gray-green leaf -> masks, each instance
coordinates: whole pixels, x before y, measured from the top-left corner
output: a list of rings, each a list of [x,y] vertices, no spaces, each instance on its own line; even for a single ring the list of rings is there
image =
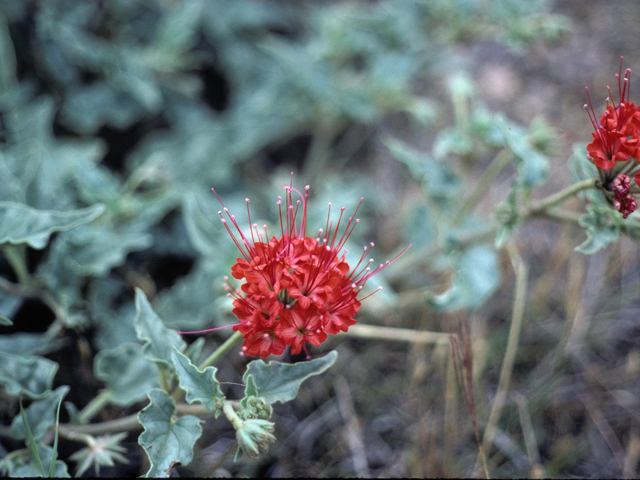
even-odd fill
[[[144,343],[143,347],[143,351],[146,357],[151,361],[163,364],[170,368],[174,368],[171,359],[172,348],[175,346],[177,350],[182,351],[187,345],[176,331],[166,327],[162,321],[153,310],[142,290],[136,289],[135,303],[136,307],[136,315],[134,319],[134,324],[137,336]]]
[[[256,390],[251,392],[255,396],[263,397],[270,404],[277,402],[285,403],[294,399],[302,382],[312,376],[321,374],[331,366],[337,360],[337,351],[332,351],[324,357],[306,362],[300,362],[293,364],[285,364],[280,362],[272,361],[267,364],[262,360],[255,360],[249,364],[243,378],[245,384],[250,385],[250,376],[255,383]],[[249,395],[248,390],[244,394]]]
[[[104,381],[111,392],[111,402],[123,406],[128,406],[143,399],[148,391],[159,386],[158,368],[146,358],[142,352],[140,344],[130,343],[125,343],[111,350],[102,350],[96,356],[94,362],[94,369],[96,377]]]
[[[35,249],[42,249],[47,245],[50,235],[55,232],[69,230],[79,225],[93,220],[104,212],[105,206],[100,204],[82,209],[61,212],[44,210],[37,210],[22,204],[11,202],[0,202],[0,243],[26,244]]]
[[[210,411],[216,407],[224,397],[218,382],[215,377],[217,369],[211,366],[206,368],[202,371],[192,364],[188,357],[187,357],[175,349],[172,353],[172,358],[179,380],[181,388],[186,391],[186,398],[187,402],[192,403],[195,401],[199,401]]]
[[[456,273],[450,289],[439,295],[428,296],[427,300],[435,307],[449,311],[464,308],[474,308],[480,305],[496,290],[500,283],[501,276],[497,254],[494,250],[482,245],[467,248],[455,261],[456,267]]]
[[[81,228],[67,234],[65,248],[67,255],[67,261],[70,268],[79,275],[102,277],[108,274],[112,268],[123,264],[128,253],[148,248],[153,241],[149,234],[128,232],[122,233],[109,228],[91,226],[94,228]]]
[[[35,356],[26,358],[16,355],[0,352],[0,384],[5,385],[6,392],[10,395],[17,396],[23,393],[33,399],[43,398],[51,389],[53,379],[59,367],[58,364],[45,358]]]
[[[138,420],[144,428],[144,432],[140,436],[138,441],[148,455],[150,463],[150,470],[145,474],[147,478],[158,477],[167,478],[173,463],[178,462],[184,465],[189,464],[193,457],[193,446],[202,433],[199,419],[193,416],[184,416],[174,421],[175,402],[167,393],[159,389],[152,389],[148,395],[151,403],[138,414]]]

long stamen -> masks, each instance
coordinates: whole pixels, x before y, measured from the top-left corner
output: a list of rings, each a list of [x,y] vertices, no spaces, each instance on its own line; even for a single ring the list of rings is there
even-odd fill
[[[600,127],[597,121],[597,116],[594,109],[590,98],[589,91],[588,87],[585,88],[587,94],[589,109],[585,104],[585,109],[586,109],[592,124],[596,133],[602,142],[603,146],[606,144],[605,139],[604,139],[600,130]]]

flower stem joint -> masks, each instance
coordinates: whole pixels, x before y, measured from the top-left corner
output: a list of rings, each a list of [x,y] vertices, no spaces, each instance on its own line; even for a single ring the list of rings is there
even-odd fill
[[[404,253],[411,245],[390,261],[372,268],[373,259],[365,260],[374,245],[366,246],[357,264],[352,269],[345,260],[345,243],[360,220],[355,217],[362,202],[362,197],[352,217],[345,219],[343,206],[336,224],[330,219],[331,202],[325,226],[314,237],[307,235],[307,205],[309,186],[302,193],[292,186],[293,173],[290,184],[286,186],[284,198],[278,197],[277,203],[280,216],[279,235],[270,236],[265,224],[261,231],[256,224],[251,225],[250,236],[245,235],[216,192],[212,189],[224,209],[218,212],[240,254],[231,270],[233,278],[245,281],[238,290],[225,276],[227,296],[233,299],[233,312],[240,321],[231,327],[242,333],[244,340],[242,349],[244,355],[265,357],[271,354],[280,355],[290,345],[292,354],[298,354],[309,343],[318,346],[331,334],[345,331],[356,322],[354,317],[366,296],[361,298],[360,293],[368,280]],[[249,199],[246,199],[248,219],[251,224]]]
[[[236,432],[236,438],[238,442],[238,452],[236,458],[241,452],[252,458],[256,458],[262,454],[267,452],[270,444],[276,440],[274,434],[274,423],[262,418],[242,418],[246,415],[239,415],[230,403],[225,403],[223,410],[226,416],[233,426]]]
[[[586,87],[588,103],[584,107],[588,114],[594,129],[592,142],[587,145],[588,158],[597,167],[604,193],[607,198],[623,216],[625,219],[638,208],[635,197],[640,193],[640,144],[640,107],[636,107],[634,102],[630,102],[631,70],[627,69],[622,73],[622,56],[619,72],[616,76],[618,83],[619,93],[617,105],[613,99],[610,88],[607,86],[608,96],[604,113],[598,118],[594,110],[589,94],[588,87]]]

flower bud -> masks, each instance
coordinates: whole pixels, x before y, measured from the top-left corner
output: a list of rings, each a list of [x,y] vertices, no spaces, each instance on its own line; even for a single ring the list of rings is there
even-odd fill
[[[239,450],[251,457],[255,458],[267,452],[270,444],[275,441],[276,437],[272,434],[274,430],[274,423],[261,419],[249,419],[244,421],[236,430],[236,437],[238,442]]]
[[[273,411],[271,406],[264,398],[260,397],[249,396],[246,401],[246,407],[240,412],[238,412],[238,416],[243,420],[254,419],[259,419],[266,420],[270,419]]]

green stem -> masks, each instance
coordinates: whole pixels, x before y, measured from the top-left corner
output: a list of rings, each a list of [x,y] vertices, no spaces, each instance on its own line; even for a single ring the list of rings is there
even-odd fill
[[[531,215],[538,216],[544,216],[553,219],[569,223],[578,224],[580,218],[583,214],[572,212],[557,208],[549,208],[545,210]]]
[[[525,211],[523,216],[526,216],[543,212],[583,190],[595,188],[598,181],[595,179],[587,179],[572,185],[559,192],[537,202],[532,205]]]
[[[61,435],[65,435],[66,437],[87,434],[93,436],[143,429],[137,418],[137,414],[126,417],[101,423],[82,425],[59,425],[59,431]],[[207,416],[212,414],[202,405],[176,404],[176,408],[175,413],[180,416],[185,415]]]
[[[90,445],[94,437],[89,434],[65,429],[66,430],[59,430],[60,436],[68,440],[82,442],[88,445]]]
[[[78,420],[80,424],[86,424],[92,418],[97,414],[108,404],[111,399],[113,395],[113,391],[109,389],[104,390],[97,396],[79,412]]]
[[[16,245],[8,244],[4,244],[2,248],[5,256],[15,273],[20,284],[25,285],[30,285],[31,281],[31,277],[27,268],[23,249],[19,249]]]
[[[237,430],[242,427],[243,421],[239,418],[234,409],[232,404],[228,402],[224,402],[223,411],[225,415],[231,423],[235,430]]]
[[[502,408],[505,401],[511,378],[515,361],[523,321],[527,287],[528,279],[528,268],[521,258],[514,244],[510,243],[508,246],[508,251],[516,274],[515,291],[515,295],[512,316],[507,345],[499,378],[498,388],[485,429],[484,437],[481,445],[483,452],[487,452],[490,445],[493,441],[496,430],[496,426],[500,418]]]
[[[242,336],[241,332],[236,332],[230,337],[219,347],[207,358],[197,367],[201,370],[216,363],[221,357],[225,355]]]

